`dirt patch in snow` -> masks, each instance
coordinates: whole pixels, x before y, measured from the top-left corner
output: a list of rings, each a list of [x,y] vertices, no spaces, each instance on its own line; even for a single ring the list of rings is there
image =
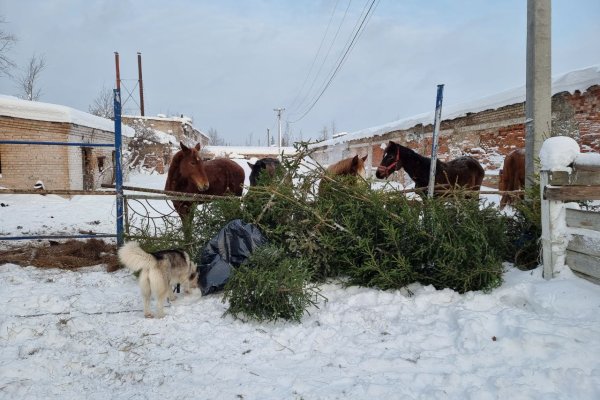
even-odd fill
[[[107,243],[98,239],[90,239],[86,241],[70,240],[63,242],[49,241],[41,246],[34,246],[30,245],[9,249],[11,250],[0,251],[0,264],[7,263],[11,263],[23,266],[33,266],[41,268],[49,268],[76,269],[101,264],[105,264],[108,272],[114,271],[120,268],[116,253],[116,245],[113,243]]]

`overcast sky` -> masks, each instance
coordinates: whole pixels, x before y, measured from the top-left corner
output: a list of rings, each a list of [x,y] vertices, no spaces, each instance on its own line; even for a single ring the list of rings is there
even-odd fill
[[[33,53],[44,55],[48,66],[41,77],[42,101],[66,105],[85,111],[103,87],[114,88],[114,50],[121,54],[121,79],[137,79],[137,51],[142,53],[146,115],[181,114],[193,117],[195,126],[204,131],[213,128],[229,143],[234,145],[265,144],[267,127],[276,132],[275,107],[285,107],[284,120],[294,121],[302,116],[329,77],[368,0],[255,0],[186,0],[117,0],[95,1],[69,0],[0,0],[0,13],[7,22],[2,28],[19,38],[10,54],[18,65],[24,66]],[[435,107],[436,84],[445,83],[444,105],[457,104],[525,84],[526,0],[382,0],[375,2],[374,13],[335,78],[311,111],[291,126],[295,138],[316,138],[324,126],[351,132],[431,110]],[[552,75],[600,63],[600,0],[554,0],[552,6]],[[0,76],[0,93],[14,95],[18,90],[10,79]],[[132,99],[125,104],[127,113],[139,113]],[[136,81],[125,81],[125,86],[132,89]]]

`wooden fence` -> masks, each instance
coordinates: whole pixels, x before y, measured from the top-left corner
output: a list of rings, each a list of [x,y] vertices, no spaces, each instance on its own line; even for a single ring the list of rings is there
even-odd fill
[[[552,278],[557,269],[563,262],[567,265],[577,274],[600,285],[600,212],[565,207],[565,202],[577,202],[591,200],[600,200],[600,166],[581,165],[575,164],[571,172],[559,171],[541,171],[540,180],[542,195],[541,211],[542,215],[542,236],[544,277],[548,279]]]

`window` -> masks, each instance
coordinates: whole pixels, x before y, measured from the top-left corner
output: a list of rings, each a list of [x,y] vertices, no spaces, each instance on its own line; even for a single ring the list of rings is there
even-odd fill
[[[99,172],[103,172],[105,168],[105,163],[106,157],[104,156],[101,156],[97,157],[97,163],[99,171]]]

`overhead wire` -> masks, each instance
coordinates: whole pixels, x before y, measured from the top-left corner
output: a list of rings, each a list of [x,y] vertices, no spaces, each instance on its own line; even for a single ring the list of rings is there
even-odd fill
[[[289,109],[293,109],[298,98],[302,92],[312,72],[313,68],[320,53],[328,33],[339,2],[339,0],[337,0],[333,8],[328,22],[327,27],[319,45],[318,49],[313,59],[308,72],[298,92],[294,98],[289,106],[288,105]]]
[[[313,100],[308,108],[304,111],[300,117],[291,121],[287,120],[291,123],[296,123],[305,117],[314,107],[328,88],[346,60],[350,52],[360,36],[376,7],[374,7],[377,1],[378,4],[379,0],[372,0],[365,14],[364,11],[368,2],[364,6],[362,15],[362,21],[359,16],[360,25],[357,21],[358,29],[353,30],[354,34],[351,36],[352,38],[347,45],[345,51],[342,51],[341,55],[338,59],[337,65],[333,70],[329,78],[317,96],[312,98]]]
[[[329,56],[342,27],[348,13],[348,11],[352,2],[353,1],[349,0],[347,6],[341,19],[335,34],[332,39],[327,51],[315,76],[310,86],[305,95],[300,102],[296,108],[290,106],[288,110],[288,115],[293,115],[297,109],[305,109],[304,105],[308,97],[316,83],[327,60]]]

